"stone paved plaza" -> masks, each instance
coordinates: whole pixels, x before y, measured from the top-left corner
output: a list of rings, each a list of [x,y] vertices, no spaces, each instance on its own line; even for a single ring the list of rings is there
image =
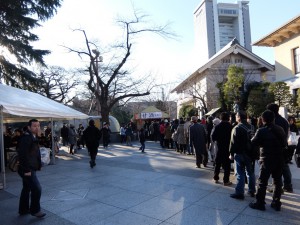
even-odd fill
[[[282,200],[283,204],[282,211],[276,212],[270,207],[271,197],[269,193],[267,197],[266,212],[254,210],[248,207],[248,204],[255,199],[247,195],[243,201],[230,198],[229,194],[234,192],[235,182],[235,177],[231,174],[231,179],[234,183],[231,187],[225,187],[221,184],[212,183],[212,164],[210,163],[207,168],[196,169],[194,156],[182,155],[171,150],[161,149],[158,143],[146,142],[146,153],[141,153],[136,142],[133,147],[115,144],[104,150],[100,146],[97,161],[97,166],[91,170],[89,166],[89,158],[85,149],[79,150],[74,156],[67,153],[67,148],[62,149],[56,159],[56,164],[43,167],[42,171],[37,173],[43,189],[41,203],[42,208],[47,214],[45,218],[39,219],[29,215],[23,216],[18,215],[18,202],[21,189],[21,180],[16,173],[6,171],[7,185],[6,190],[0,190],[0,225],[21,225],[32,224],[51,225],[55,224],[64,225],[164,225],[218,225],[229,224],[233,225],[246,224],[265,224],[279,225],[300,224],[300,180],[299,169],[292,163],[291,168],[293,175],[294,193],[287,193],[283,195]]]

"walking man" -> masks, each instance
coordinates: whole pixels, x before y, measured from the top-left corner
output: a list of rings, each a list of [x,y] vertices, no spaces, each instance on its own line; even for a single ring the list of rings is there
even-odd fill
[[[229,150],[230,154],[230,160],[234,159],[236,167],[237,179],[237,184],[235,189],[235,193],[229,196],[236,199],[244,199],[245,175],[247,176],[248,182],[248,194],[253,198],[255,194],[255,177],[252,165],[252,161],[246,153],[248,141],[248,135],[247,130],[243,127],[247,127],[247,129],[251,129],[250,124],[247,123],[247,116],[246,112],[240,110],[236,114],[236,120],[238,123],[233,129],[231,133],[231,138]]]
[[[90,167],[93,168],[96,164],[95,162],[97,153],[98,153],[99,142],[101,138],[101,133],[99,129],[95,126],[95,124],[94,120],[90,120],[89,122],[89,126],[84,130],[83,134],[84,140],[86,144],[88,151],[90,155]]]
[[[201,168],[201,162],[206,168],[207,160],[208,160],[205,153],[207,151],[207,147],[206,145],[207,141],[207,137],[204,126],[198,123],[197,122],[197,117],[193,115],[191,119],[193,124],[190,126],[189,130],[190,142],[193,147],[194,147],[196,156],[196,166],[197,168]]]
[[[264,124],[264,127],[258,129],[255,135],[251,141],[253,145],[261,147],[260,152],[260,172],[258,180],[258,188],[256,196],[256,203],[250,203],[249,206],[254,209],[265,210],[265,198],[268,181],[271,174],[274,180],[274,184],[275,188],[273,194],[273,200],[270,206],[279,212],[281,208],[281,204],[280,200],[281,196],[282,182],[281,177],[284,163],[283,150],[287,145],[287,141],[285,133],[282,127],[274,124],[275,115],[271,110],[267,110],[262,113],[262,120]]]
[[[40,201],[42,189],[38,179],[36,175],[36,171],[41,169],[41,158],[38,140],[38,135],[40,131],[40,123],[35,119],[31,119],[28,124],[28,129],[21,138],[18,150],[19,160],[19,165],[18,174],[22,177],[23,186],[20,197],[19,206],[19,215],[31,214],[31,215],[39,218],[44,217],[47,213],[42,212],[40,206]]]

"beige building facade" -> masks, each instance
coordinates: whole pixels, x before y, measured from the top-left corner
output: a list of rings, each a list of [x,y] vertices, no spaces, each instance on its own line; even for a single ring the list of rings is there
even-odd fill
[[[295,94],[300,87],[300,14],[286,23],[269,34],[252,44],[257,46],[274,47],[276,81],[283,81],[289,85],[291,93]]]
[[[274,66],[270,64],[253,53],[240,45],[238,41],[234,39],[216,54],[206,63],[189,76],[175,88],[171,91],[177,93],[179,97],[177,104],[177,116],[181,107],[186,104],[192,105],[199,110],[199,115],[204,116],[204,107],[209,111],[215,108],[219,107],[219,89],[216,87],[217,83],[224,81],[227,77],[227,70],[230,65],[235,65],[244,68],[245,82],[259,81],[266,81],[273,82],[275,81]]]

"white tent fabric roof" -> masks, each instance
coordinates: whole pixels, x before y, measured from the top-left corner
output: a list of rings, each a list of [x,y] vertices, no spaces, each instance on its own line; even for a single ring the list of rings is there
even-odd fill
[[[8,115],[6,114],[23,117],[32,118],[46,118],[69,119],[77,118],[80,119],[85,119],[89,116],[85,114],[66,106],[62,104],[47,98],[39,94],[20,89],[5,85],[0,84],[0,106],[3,106],[4,120]]]

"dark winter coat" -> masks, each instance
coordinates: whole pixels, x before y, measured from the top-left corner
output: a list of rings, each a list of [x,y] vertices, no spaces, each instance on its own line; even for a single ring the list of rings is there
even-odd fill
[[[255,135],[252,139],[251,141],[254,146],[258,146],[261,147],[260,150],[260,161],[266,162],[270,162],[271,163],[276,161],[277,162],[279,161],[283,163],[284,162],[284,158],[283,156],[284,150],[287,145],[287,141],[285,133],[283,128],[277,125],[273,124],[268,125],[258,129]]]
[[[204,126],[200,124],[196,123],[195,123],[191,125],[189,129],[189,138],[190,144],[192,144],[196,150],[196,151],[198,150],[202,155],[206,151],[207,135]]]
[[[38,139],[32,135],[32,133],[28,131],[20,138],[19,148],[18,149],[19,163],[19,167],[22,171],[22,173],[26,173],[32,171],[40,170],[41,168],[41,162],[40,147],[38,141]]]
[[[215,154],[215,162],[218,163],[222,163],[225,161],[229,160],[229,148],[231,136],[231,133],[232,127],[230,123],[226,121],[222,121],[217,125],[215,126],[213,130],[211,135],[212,141],[216,142],[217,144],[217,148]]]
[[[207,129],[207,134],[208,146],[210,144],[211,140],[210,141],[211,137],[211,133],[213,129],[213,124],[214,123],[211,122],[207,123],[207,127],[206,125]]]
[[[76,131],[74,127],[70,127],[68,133],[68,138],[69,144],[74,145],[77,143],[77,135]]]
[[[104,126],[101,130],[101,135],[102,133],[103,140],[105,140],[109,142],[110,140],[110,136],[111,130],[109,128],[105,127]]]
[[[61,128],[61,137],[65,139],[68,138],[69,131],[68,127],[64,126]]]
[[[101,138],[101,133],[99,129],[97,127],[93,126],[89,126],[84,130],[83,135],[83,137],[86,144],[87,148],[98,148],[99,146],[99,142]]]
[[[240,126],[244,125],[245,126],[249,129],[251,129],[251,125],[246,122],[248,121],[243,121],[239,123],[232,129],[231,136],[230,145],[229,149],[230,155],[239,154],[245,154],[245,153],[247,149],[248,135],[247,131],[243,128]]]

